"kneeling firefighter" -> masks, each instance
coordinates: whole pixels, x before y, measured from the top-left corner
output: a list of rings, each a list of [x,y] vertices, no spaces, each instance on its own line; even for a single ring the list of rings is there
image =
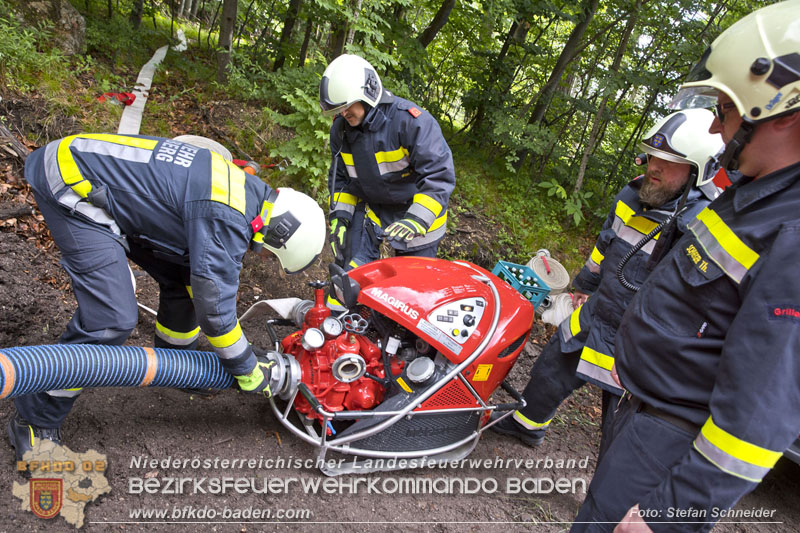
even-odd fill
[[[452,155],[436,120],[414,103],[394,95],[384,88],[378,75],[370,63],[358,56],[345,54],[336,58],[327,67],[320,83],[320,105],[325,116],[335,116],[330,133],[332,161],[329,173],[331,240],[336,263],[348,270],[379,258],[380,240],[387,239],[398,255],[435,257],[439,243],[445,234],[449,199],[455,185],[455,174]]]
[[[236,301],[242,258],[248,249],[276,255],[287,273],[299,272],[313,263],[322,251],[326,235],[324,213],[312,198],[288,188],[274,190],[212,149],[165,138],[106,134],[77,134],[51,143],[31,153],[25,164],[25,176],[62,256],[61,263],[70,276],[78,307],[58,342],[65,344],[93,344],[122,345],[137,324],[137,301],[127,258],[143,268],[159,283],[160,297],[156,328],[155,347],[195,349],[201,331],[207,336],[226,371],[235,377],[240,390],[269,395],[270,365],[255,356],[237,320]],[[41,438],[60,442],[60,427],[81,390],[56,390],[15,398],[16,413],[9,425],[9,436],[18,459]]]

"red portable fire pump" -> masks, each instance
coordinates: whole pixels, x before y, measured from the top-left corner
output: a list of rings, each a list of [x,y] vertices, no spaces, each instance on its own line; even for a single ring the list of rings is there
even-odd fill
[[[331,281],[336,298],[349,309],[348,313],[335,318],[324,304],[327,282],[313,282],[316,302],[296,301],[284,313],[284,321],[270,320],[267,324],[276,349],[266,355],[277,363],[272,378],[272,409],[283,425],[295,435],[319,448],[319,464],[337,464],[341,466],[321,468],[328,475],[391,469],[387,462],[373,461],[377,466],[367,470],[357,464],[362,458],[407,459],[426,457],[428,461],[448,461],[463,458],[473,450],[493,410],[509,412],[525,405],[519,394],[503,381],[527,340],[535,316],[532,304],[506,283],[478,266],[466,262],[414,257],[398,257],[372,262],[347,273],[331,264]],[[513,403],[489,405],[489,398],[500,384],[517,400]],[[273,326],[292,322],[301,328],[279,341]],[[347,455],[350,461],[326,461],[329,451]]]

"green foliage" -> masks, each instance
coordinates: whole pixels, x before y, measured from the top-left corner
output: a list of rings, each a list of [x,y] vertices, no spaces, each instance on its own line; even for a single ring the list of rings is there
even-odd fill
[[[330,128],[330,119],[322,116],[319,106],[318,79],[315,75],[309,76],[305,69],[299,72],[284,71],[284,75],[279,78],[287,82],[286,91],[281,97],[291,110],[287,113],[281,113],[265,108],[265,112],[271,120],[284,127],[294,129],[295,136],[270,151],[270,156],[289,159],[289,164],[285,172],[301,179],[304,189],[318,198],[325,198],[327,189],[327,172],[330,161],[330,155],[327,145]],[[303,83],[298,83],[298,74]]]
[[[29,92],[41,83],[55,84],[54,80],[65,73],[63,54],[57,49],[44,46],[51,34],[52,26],[43,21],[36,29],[21,26],[5,2],[0,2],[0,33],[3,37],[0,41],[0,84],[14,90],[24,93]]]

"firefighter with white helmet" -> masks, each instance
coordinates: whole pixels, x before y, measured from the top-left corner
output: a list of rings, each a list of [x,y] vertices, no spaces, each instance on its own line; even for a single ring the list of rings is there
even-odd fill
[[[336,58],[327,67],[320,82],[320,105],[324,116],[335,116],[330,135],[332,162],[329,173],[331,242],[336,263],[348,269],[379,258],[379,244],[382,239],[388,240],[398,255],[435,257],[439,243],[445,234],[449,199],[455,184],[455,174],[451,152],[435,119],[412,102],[396,96],[384,88],[377,73],[370,63],[356,55],[345,54]]]
[[[618,521],[618,531],[676,530],[705,532],[743,496],[753,490],[795,440],[800,426],[800,377],[797,360],[800,343],[800,281],[793,268],[800,259],[800,35],[800,1],[794,0],[763,7],[733,24],[710,45],[673,102],[675,108],[715,105],[717,113],[709,131],[721,134],[727,145],[721,161],[742,175],[688,225],[688,231],[661,262],[631,302],[616,334],[616,376],[628,393],[619,407],[607,450],[600,459],[586,499],[576,519],[575,529],[610,529]]]
[[[573,282],[575,311],[559,325],[559,329],[537,358],[523,394],[527,406],[491,427],[499,433],[516,437],[532,447],[541,443],[558,407],[570,394],[588,381],[603,388],[603,426],[605,434],[613,419],[614,408],[623,392],[609,374],[614,358],[614,336],[623,314],[635,293],[619,281],[617,274],[618,266],[625,257],[630,256],[623,270],[633,283],[642,284],[661,250],[656,245],[666,246],[670,238],[668,229],[657,232],[654,238],[634,252],[634,247],[661,224],[675,217],[678,231],[685,231],[687,225],[718,193],[710,180],[716,170],[716,155],[723,146],[721,136],[707,132],[715,116],[709,111],[692,109],[674,113],[657,121],[644,135],[640,147],[647,155],[647,172],[628,183],[616,197],[591,254]]]
[[[273,189],[255,176],[246,173],[218,152],[214,143],[198,142],[210,149],[172,139],[108,134],[79,134],[52,142],[30,154],[25,163],[25,175],[62,256],[62,265],[71,277],[78,306],[59,343],[123,345],[137,323],[137,303],[127,259],[144,268],[160,285],[160,299],[156,325],[155,347],[194,349],[202,331],[214,348],[223,367],[235,377],[240,390],[269,395],[270,363],[257,359],[237,320],[236,301],[242,258],[246,251],[266,249],[277,256],[286,272],[297,272],[313,263],[323,249],[326,236],[324,213],[314,200],[292,189]],[[60,428],[80,390],[57,390],[15,398],[17,413],[9,424],[9,435],[18,459],[41,438],[60,442]]]

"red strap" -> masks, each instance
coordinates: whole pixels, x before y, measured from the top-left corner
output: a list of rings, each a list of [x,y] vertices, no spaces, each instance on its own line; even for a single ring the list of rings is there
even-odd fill
[[[422,113],[420,110],[414,107],[408,109],[408,111],[414,118],[418,118]]]
[[[548,261],[547,262],[546,256],[542,255],[542,260],[544,265],[546,269],[546,273],[549,275],[551,272]]]
[[[258,214],[250,223],[254,233],[255,233],[262,229],[264,226],[262,217]]]
[[[105,102],[106,98],[115,98],[124,105],[131,105],[134,101],[136,97],[133,93],[127,92],[120,93],[106,92],[101,95],[97,100],[101,102]]]

